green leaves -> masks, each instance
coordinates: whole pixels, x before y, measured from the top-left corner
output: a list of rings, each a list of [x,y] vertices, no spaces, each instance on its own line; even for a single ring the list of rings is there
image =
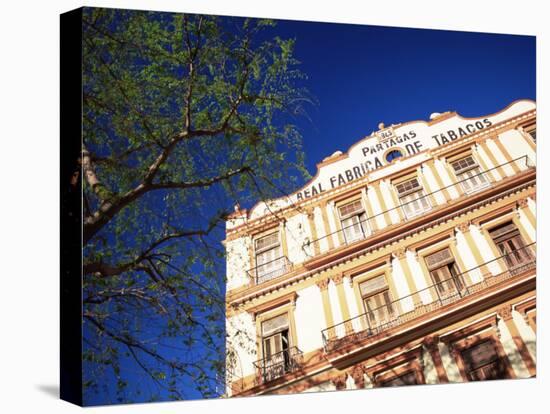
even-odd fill
[[[299,85],[303,77],[293,56],[294,40],[275,37],[274,21],[109,9],[86,9],[84,14],[83,135],[95,181],[83,183],[86,212],[84,263],[91,270],[84,275],[85,382],[96,385],[111,378],[119,390],[118,398],[125,401],[159,398],[184,398],[192,383],[192,395],[213,396],[224,386],[217,383],[224,370],[224,251],[220,242],[224,237],[223,218],[233,210],[233,205],[249,206],[261,199],[279,197],[293,188],[297,174],[305,174],[300,134],[294,121],[309,98]],[[135,371],[143,373],[137,381]]]

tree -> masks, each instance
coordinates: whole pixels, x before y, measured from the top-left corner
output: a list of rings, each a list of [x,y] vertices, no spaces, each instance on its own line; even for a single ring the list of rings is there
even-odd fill
[[[294,41],[268,36],[274,25],[273,21],[109,9],[85,9],[83,31],[83,144],[81,160],[84,214],[84,267],[83,272],[84,378],[88,400],[92,390],[101,395],[101,402],[125,401],[211,397],[219,394],[218,381],[223,378],[225,305],[222,238],[224,220],[235,204],[248,205],[253,201],[283,195],[296,186],[296,178],[306,174],[296,120],[308,99],[293,53]],[[148,377],[140,388],[136,374]],[[107,397],[114,383],[116,395]]]

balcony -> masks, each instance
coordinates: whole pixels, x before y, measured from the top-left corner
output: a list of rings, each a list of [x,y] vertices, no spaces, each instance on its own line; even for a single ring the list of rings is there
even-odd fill
[[[451,305],[461,300],[505,281],[513,279],[527,271],[536,269],[535,242],[522,248],[501,256],[453,277],[427,287],[410,295],[401,298],[340,323],[327,328],[321,332],[326,353],[331,352],[346,345],[379,335],[390,329],[415,320],[421,316]],[[476,276],[480,274],[482,268],[496,262],[501,268],[506,270],[496,274],[486,273],[480,281],[466,285],[465,280],[476,280]],[[521,249],[523,254],[517,255]],[[518,261],[519,256],[522,260]]]
[[[273,354],[270,358],[261,360],[254,362],[257,374],[257,380],[259,384],[267,383],[283,376],[288,373],[293,372],[300,368],[302,363],[302,352],[296,347],[291,347],[286,350]]]
[[[247,273],[250,279],[252,284],[258,285],[283,275],[290,271],[292,267],[292,264],[286,256],[282,256],[269,262],[267,262],[247,271]]]
[[[523,171],[535,168],[528,156],[523,156],[510,161],[496,166],[480,173],[471,175],[466,178],[432,192],[428,193],[395,207],[386,210],[333,232],[314,240],[310,241],[309,244],[318,243],[322,240],[330,238],[340,233],[339,239],[343,240],[343,245],[350,245],[362,240],[369,238],[378,232],[374,229],[378,228],[377,219],[393,212],[397,213],[401,219],[401,223],[413,220],[429,212],[453,202],[454,200],[448,201],[447,203],[432,205],[429,199],[438,194],[444,194],[444,192],[454,188],[461,197],[467,197],[487,189],[496,184],[491,182],[490,175],[493,171],[514,163]],[[352,233],[355,237],[348,237]]]

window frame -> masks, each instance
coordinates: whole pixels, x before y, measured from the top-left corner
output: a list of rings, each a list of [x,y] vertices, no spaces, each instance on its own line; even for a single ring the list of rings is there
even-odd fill
[[[372,263],[369,267],[361,266],[344,273],[344,276],[349,276],[350,278],[356,301],[357,310],[365,309],[360,284],[377,277],[383,275],[387,284],[390,296],[392,299],[398,297],[395,285],[391,275],[391,261],[386,258],[373,265]],[[368,314],[366,310],[358,316],[358,320],[360,321],[361,329],[366,330],[369,328],[365,318],[360,316]],[[394,303],[394,310],[396,319],[403,314],[400,301],[398,301]]]
[[[412,349],[397,355],[390,356],[380,361],[376,364],[365,368],[365,372],[372,380],[374,387],[383,387],[382,384],[392,380],[394,380],[413,371],[415,374],[417,385],[426,384],[425,378],[422,366],[423,351],[421,345]]]
[[[480,320],[469,324],[456,331],[449,333],[440,335],[440,341],[446,345],[450,352],[462,378],[463,382],[471,382],[468,377],[466,369],[466,365],[462,355],[462,351],[473,346],[482,341],[490,339],[494,342],[495,350],[499,357],[504,369],[506,375],[505,379],[515,379],[516,375],[508,358],[499,337],[497,330],[498,323],[496,314],[493,313]]]
[[[492,338],[484,338],[486,339],[481,339],[470,345],[461,349],[459,352],[464,364],[464,370],[469,383],[470,382],[480,381],[480,380],[471,378],[473,372],[479,370],[495,363],[499,365],[499,369],[505,372],[505,367],[497,350],[497,346]],[[465,356],[466,352],[471,352],[475,348],[481,346],[485,344],[489,344],[493,352],[492,359],[484,364],[475,367],[469,366],[472,363]],[[485,379],[481,380],[481,381],[486,380],[505,379],[498,377],[497,378]]]
[[[276,352],[270,352],[271,356],[285,351],[283,337],[282,333],[286,331],[286,338],[287,342],[286,347],[287,352],[292,346],[291,341],[292,341],[290,333],[290,320],[288,312],[283,312],[275,316],[263,319],[260,324],[260,330],[263,361],[267,360],[266,344],[266,340],[276,337],[277,335],[281,335],[281,350]],[[265,323],[279,317],[284,316],[282,315],[286,316],[286,324],[284,328],[278,328],[272,331],[268,335],[264,335],[263,327]]]
[[[526,125],[522,127],[523,131],[527,134],[529,139],[536,145],[536,130],[537,132],[536,122],[533,123],[528,125]],[[533,137],[533,133],[535,134]]]
[[[424,186],[422,185],[422,181],[416,173],[414,174],[403,177],[397,181],[393,181],[392,185],[397,195],[402,212],[407,219],[413,219],[433,209],[433,207],[429,199],[429,194],[425,192]],[[401,193],[398,187],[413,180],[417,182],[417,186],[405,191]],[[415,201],[419,202],[423,208],[419,210],[414,210],[412,215],[407,212]],[[403,202],[403,198],[420,192],[420,196],[414,199]],[[426,206],[424,208],[423,203],[425,199]]]
[[[524,319],[526,323],[530,326],[534,333],[536,334],[536,297],[532,297],[524,301],[513,306],[513,310],[517,311]]]
[[[287,315],[288,325],[288,349],[294,348],[299,349],[298,346],[295,316],[295,303],[296,295],[294,294],[284,298],[284,304],[280,304],[275,301],[273,305],[275,308],[270,307],[268,303],[263,305],[263,307],[257,312],[251,312],[255,320],[256,334],[256,361],[266,361],[266,357],[264,351],[264,340],[262,328],[262,324],[267,321],[285,314]],[[255,373],[261,377],[262,377],[263,373],[261,371]],[[269,336],[270,337],[278,332],[272,332]]]
[[[438,248],[431,249],[423,254],[421,256],[428,273],[428,276],[432,282],[432,286],[436,293],[436,299],[443,300],[451,298],[458,293],[461,297],[467,289],[469,285],[468,281],[462,271],[454,252],[449,243],[445,246],[441,246]],[[443,279],[449,283],[452,282],[453,292],[445,294],[446,295],[442,297],[437,286],[443,282],[437,282],[432,273],[444,268],[446,268],[450,276],[450,278]],[[450,258],[435,264],[429,264],[428,258],[437,254],[445,250],[449,251]],[[449,268],[449,266],[453,267],[456,273],[455,276]],[[461,283],[462,287],[457,286]]]
[[[465,194],[472,194],[482,190],[490,186],[491,184],[490,179],[484,175],[486,173],[473,153],[467,152],[453,157],[447,160],[457,180],[460,184]],[[473,177],[468,177],[464,175],[473,170],[477,170],[476,174],[473,176],[478,178],[479,181],[483,181],[483,183],[474,186],[470,184],[470,188],[466,187],[465,183],[470,181]],[[473,165],[470,165],[458,171],[454,164],[469,158],[473,161]],[[482,179],[478,177],[483,177]]]
[[[282,239],[281,230],[278,228],[276,228],[254,236],[252,240],[253,256],[253,263],[254,275],[257,280],[269,273],[274,272],[283,268],[284,268],[284,264],[278,269],[274,269],[261,274],[259,270],[261,266],[264,266],[269,263],[275,262],[286,256],[285,255],[284,248],[284,244]],[[262,248],[258,250],[257,245],[258,241],[259,241],[275,234],[277,234],[277,244],[275,244],[266,248]],[[258,264],[258,256],[267,252],[278,248],[278,256],[262,264]],[[266,279],[270,280],[282,275],[282,274],[277,276]]]
[[[487,233],[491,241],[495,247],[502,261],[506,266],[506,270],[511,271],[527,264],[536,258],[536,253],[533,252],[531,244],[526,241],[520,228],[512,217],[507,220],[499,220],[498,223],[494,223],[489,227],[488,225],[486,228]],[[503,253],[500,245],[505,242],[510,240],[514,240],[519,241],[520,248],[507,253]],[[516,265],[510,265],[509,260],[510,254],[519,250],[523,250],[524,252],[522,256],[527,255],[527,260],[523,261],[519,261]],[[511,225],[515,228],[495,237],[494,237],[492,233],[497,230],[506,226]],[[512,236],[508,238],[503,237],[512,234]]]
[[[371,233],[369,222],[369,218],[362,197],[354,197],[356,198],[342,200],[338,201],[334,206],[337,214],[339,229],[342,233],[342,235],[345,244],[350,244],[360,240],[366,239]],[[358,237],[348,241],[346,233],[347,229],[355,228],[358,224],[364,236]],[[342,215],[341,208],[358,202],[361,208],[359,211],[350,214]],[[352,225],[344,226],[343,222],[354,217],[358,217],[358,223],[353,223]],[[361,220],[361,215],[364,215],[364,221]]]
[[[367,315],[366,319],[368,327],[373,328],[370,321],[370,314],[378,314],[378,310],[383,307],[388,308],[389,311],[386,319],[378,321],[377,316],[375,319],[377,323],[374,327],[376,328],[392,322],[395,318],[399,316],[393,296],[385,273],[381,273],[376,276],[372,276],[358,283],[359,292],[361,297],[361,301],[363,305],[364,315]],[[364,295],[360,286],[377,278],[383,278],[384,282],[384,287],[376,289]],[[370,309],[367,303],[367,299],[383,294],[383,293],[387,292],[389,301],[385,303],[381,306]]]
[[[426,283],[426,291],[430,293],[431,301],[436,301],[440,299],[437,291],[434,291],[434,282],[425,260],[425,257],[444,249],[448,248],[451,252],[456,264],[459,274],[462,274],[465,283],[467,287],[471,286],[473,283],[469,275],[466,271],[466,267],[461,257],[458,253],[454,245],[453,236],[454,231],[451,229],[436,234],[429,238],[412,244],[410,245],[410,249],[415,251],[417,255],[419,264]]]

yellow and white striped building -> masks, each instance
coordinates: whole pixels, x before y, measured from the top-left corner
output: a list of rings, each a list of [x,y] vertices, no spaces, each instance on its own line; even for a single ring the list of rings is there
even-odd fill
[[[259,203],[248,211],[238,208],[226,222],[227,282],[226,308],[227,348],[227,395],[237,396],[364,388],[412,384],[460,382],[500,378],[535,377],[536,333],[536,218],[536,103],[520,99],[494,115],[468,119],[454,112],[431,114],[429,121],[415,121],[389,126],[379,125],[379,130],[357,142],[346,152],[337,152],[321,162],[314,178],[291,196]]]

